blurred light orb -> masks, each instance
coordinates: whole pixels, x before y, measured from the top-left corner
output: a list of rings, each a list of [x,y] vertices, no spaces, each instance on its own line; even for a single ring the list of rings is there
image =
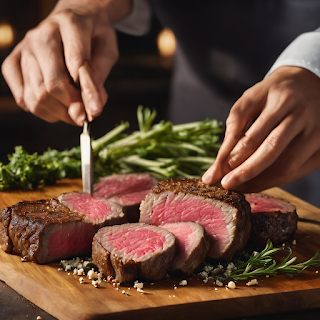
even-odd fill
[[[164,28],[159,34],[157,38],[157,45],[161,56],[170,57],[174,55],[176,48],[176,41],[175,36],[173,32],[170,28]]]
[[[4,23],[0,24],[0,48],[4,48],[9,47],[12,45],[13,45],[14,39],[14,33],[13,29],[11,25],[7,23]]]

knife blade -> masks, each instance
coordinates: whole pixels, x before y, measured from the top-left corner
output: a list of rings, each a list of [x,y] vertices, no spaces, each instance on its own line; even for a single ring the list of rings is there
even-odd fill
[[[89,124],[87,120],[83,120],[83,131],[80,136],[81,161],[82,175],[83,188],[83,192],[91,194],[93,193],[93,180],[92,157],[92,150],[90,132],[90,128]]]

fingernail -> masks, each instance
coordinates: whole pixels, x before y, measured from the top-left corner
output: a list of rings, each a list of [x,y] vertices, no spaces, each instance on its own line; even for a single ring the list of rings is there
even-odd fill
[[[231,180],[232,180],[232,176],[234,176],[230,173],[229,173],[223,177],[221,181],[221,186],[222,184],[223,188],[227,189],[231,189],[234,185]]]
[[[93,112],[93,114],[98,112],[100,110],[100,106],[93,100],[91,100],[89,104],[90,110],[92,114]]]
[[[202,177],[202,181],[206,184],[209,184],[210,183],[212,179],[212,175],[210,171],[208,171],[210,170],[206,171]]]
[[[77,120],[77,122],[78,126],[82,126],[83,125],[83,121],[87,118],[86,117],[85,115],[80,115]]]

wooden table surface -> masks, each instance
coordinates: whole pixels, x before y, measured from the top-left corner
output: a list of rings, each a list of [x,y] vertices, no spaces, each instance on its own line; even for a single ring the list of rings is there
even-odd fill
[[[130,286],[121,286],[118,292],[110,283],[103,283],[100,288],[94,288],[87,279],[85,284],[79,284],[79,277],[63,271],[58,271],[59,264],[39,265],[29,262],[22,262],[20,258],[0,251],[0,279],[24,297],[58,319],[166,319],[195,319],[199,317],[221,319],[231,318],[259,316],[270,313],[290,312],[290,317],[298,315],[292,311],[320,308],[320,279],[317,267],[313,267],[294,277],[280,275],[267,278],[259,277],[259,286],[247,287],[244,281],[237,281],[237,288],[233,290],[214,286],[210,283],[205,284],[198,276],[187,277],[188,286],[179,286],[180,278],[169,278],[153,284],[145,284],[144,289],[145,293],[141,294]],[[293,253],[300,261],[308,259],[320,250],[320,210],[278,188],[274,188],[265,192],[271,195],[287,200],[296,205],[300,219],[295,237],[297,244],[286,243],[293,249]],[[33,200],[51,197],[67,191],[78,190],[82,188],[80,180],[67,180],[59,182],[56,186],[48,187],[42,190],[32,191],[13,191],[0,193],[0,207],[9,206],[22,200]],[[299,312],[305,316],[309,312],[319,314],[318,309],[312,311]]]

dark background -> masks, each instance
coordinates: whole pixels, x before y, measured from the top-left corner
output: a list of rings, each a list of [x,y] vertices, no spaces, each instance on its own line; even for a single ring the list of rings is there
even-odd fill
[[[153,17],[150,33],[144,36],[133,36],[118,32],[118,38],[120,57],[110,74],[105,85],[109,98],[105,108],[101,116],[94,120],[91,129],[93,138],[98,138],[106,133],[122,121],[129,121],[131,125],[129,130],[137,130],[136,112],[138,104],[157,110],[158,116],[156,121],[166,118],[166,111],[169,89],[171,71],[169,66],[164,67],[157,49],[156,39],[162,28],[159,22]],[[14,146],[21,145],[30,153],[36,152],[41,153],[49,147],[60,150],[73,147],[79,144],[79,135],[82,129],[61,123],[50,124],[36,117],[21,110],[16,106],[9,89],[1,74],[0,79],[0,161],[7,163],[7,154],[14,153]],[[36,26],[52,9],[56,0],[12,0],[10,1],[0,1],[0,24],[4,22],[10,23],[14,27],[15,33],[15,42],[12,47],[0,49],[0,65],[16,44],[20,41],[28,30]]]

